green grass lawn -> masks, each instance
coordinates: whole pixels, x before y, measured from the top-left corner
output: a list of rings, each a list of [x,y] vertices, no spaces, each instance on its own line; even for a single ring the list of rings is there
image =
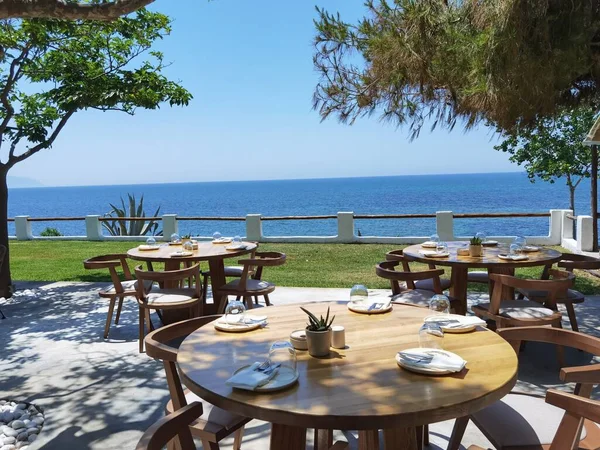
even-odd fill
[[[281,286],[350,288],[354,284],[364,284],[370,288],[388,288],[389,283],[375,275],[374,267],[376,263],[385,259],[385,253],[390,250],[403,247],[384,244],[260,244],[260,250],[285,252],[288,260],[284,266],[266,268],[264,278]],[[132,242],[47,241],[12,241],[10,245],[12,275],[14,280],[31,281],[109,281],[108,273],[100,271],[88,271],[83,268],[82,261],[91,256],[113,253],[124,253],[136,244]],[[600,294],[600,279],[583,272],[577,272],[576,289],[586,294]],[[542,268],[527,268],[517,271],[518,276],[539,278]],[[474,284],[468,288],[472,290],[486,290],[486,286]],[[416,263],[413,269],[418,270],[425,267]],[[230,259],[231,264],[236,264],[236,259]]]

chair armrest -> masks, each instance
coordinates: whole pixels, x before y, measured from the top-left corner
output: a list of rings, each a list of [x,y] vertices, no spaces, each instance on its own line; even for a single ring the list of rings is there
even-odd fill
[[[510,342],[519,341],[528,341],[548,343],[574,348],[594,354],[600,354],[600,338],[595,337],[581,333],[558,328],[529,326],[527,327],[521,327],[498,329],[498,333],[505,339]]]
[[[562,409],[574,415],[586,418],[595,422],[600,422],[600,401],[590,399],[576,395],[552,389],[547,392],[545,402]]]
[[[600,380],[600,364],[595,364],[586,366],[568,367],[562,368],[560,372],[560,379],[565,382],[571,383],[592,384],[597,384]]]
[[[195,402],[172,413],[161,419],[151,426],[143,435],[136,447],[136,450],[157,450],[161,449],[172,439],[179,434],[181,439],[184,432],[187,445],[193,445],[193,439],[190,432],[189,427],[195,420],[203,414],[202,402]]]

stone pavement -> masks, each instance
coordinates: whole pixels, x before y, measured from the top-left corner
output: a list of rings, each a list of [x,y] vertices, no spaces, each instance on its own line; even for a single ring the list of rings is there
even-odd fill
[[[44,409],[46,421],[39,438],[29,449],[121,450],[134,448],[143,431],[162,416],[168,393],[162,365],[137,351],[137,307],[134,299],[126,299],[119,326],[112,325],[109,340],[102,338],[108,303],[97,296],[97,291],[105,284],[93,283],[32,283],[18,283],[19,292],[8,302],[0,298],[0,307],[8,318],[0,321],[0,398],[32,402]],[[528,345],[522,355],[518,388],[543,394],[548,387],[560,386],[554,350],[550,346]],[[271,297],[274,304],[281,304],[348,299],[348,289],[278,288]],[[600,297],[589,297],[585,303],[577,307],[581,331],[600,336]],[[253,420],[246,428],[243,450],[268,450],[269,425],[263,422]],[[431,449],[445,449],[453,421],[431,425]],[[487,440],[470,424],[463,442],[466,448],[471,444],[488,445]],[[572,365],[590,363],[590,356],[580,352],[567,352],[567,362]],[[469,304],[487,300],[487,295],[474,293],[469,296]],[[356,434],[345,432],[343,438],[356,448]],[[373,290],[371,295],[389,295],[387,290]],[[231,450],[231,441],[225,441],[222,448]]]

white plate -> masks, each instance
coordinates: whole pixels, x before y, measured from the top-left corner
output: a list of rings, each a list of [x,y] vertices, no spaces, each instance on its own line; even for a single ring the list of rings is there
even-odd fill
[[[503,260],[522,261],[528,260],[529,259],[528,257],[524,255],[520,255],[512,256],[505,254],[499,254],[498,257],[499,258]]]
[[[143,251],[149,251],[158,250],[160,247],[160,245],[151,245],[143,244],[145,245],[140,245],[138,246],[138,250]]]
[[[540,247],[529,245],[525,245],[527,246],[523,246],[521,250],[523,252],[536,252],[540,251]]]
[[[233,244],[226,247],[224,248],[229,251],[245,250],[247,247],[247,245],[246,244]]]
[[[430,258],[444,258],[450,256],[449,252],[426,251],[421,251],[420,253],[424,256]]]
[[[242,332],[252,331],[262,327],[267,324],[267,316],[254,316],[246,315],[244,318],[244,322],[232,323],[228,323],[222,318],[214,322],[214,328],[220,331],[227,332],[241,333]]]
[[[421,247],[426,248],[435,248],[437,247],[437,243],[431,241],[427,241],[423,243],[422,242]]]
[[[252,392],[264,393],[278,391],[286,388],[296,383],[298,379],[298,372],[293,370],[288,367],[283,366],[279,368],[277,373],[269,382],[262,386],[255,388]],[[235,374],[251,365],[247,365],[240,368],[233,373]]]
[[[177,251],[179,252],[174,252],[169,255],[172,257],[188,257],[193,255],[193,252],[185,251]]]
[[[494,240],[487,240],[482,242],[482,246],[496,246],[500,243],[498,241]]]
[[[454,373],[460,373],[452,370],[444,369],[427,368],[426,366],[409,363],[405,360],[397,353],[395,357],[397,364],[402,368],[412,372],[428,375],[444,375]],[[435,353],[442,354],[448,357],[462,360],[462,358],[455,354],[444,350],[425,348],[414,348],[412,349],[403,350],[402,352],[408,352],[415,355],[421,355],[426,356]]]
[[[348,302],[347,307],[350,311],[357,313],[366,314],[381,314],[386,313],[392,310],[392,305],[391,303],[386,307],[379,309],[374,309],[370,310],[368,309],[372,303],[366,304],[359,302]]]
[[[230,238],[220,238],[212,241],[213,244],[227,244],[232,242],[232,239]]]
[[[455,314],[446,314],[442,315],[437,315],[429,316],[424,319],[424,323],[437,323],[445,333],[466,333],[475,330],[477,326],[486,326],[485,321],[477,320],[477,318],[464,316]],[[453,322],[446,323],[450,321]]]

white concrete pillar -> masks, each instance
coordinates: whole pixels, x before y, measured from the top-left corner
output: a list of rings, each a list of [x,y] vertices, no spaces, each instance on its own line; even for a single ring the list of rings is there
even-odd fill
[[[437,211],[436,214],[436,230],[437,234],[442,241],[450,241],[454,240],[453,221],[453,211]]]
[[[15,226],[16,236],[17,240],[29,240],[33,239],[33,236],[31,226],[31,222],[29,222],[29,216],[23,215],[25,216],[15,216]]]
[[[100,215],[87,215],[85,219],[86,229],[86,235],[88,240],[97,241],[102,240],[103,238],[102,226],[100,220]]]
[[[246,239],[249,241],[254,241],[258,242],[262,241],[263,234],[262,225],[261,214],[248,214],[246,217]]]
[[[549,231],[549,236],[548,234],[549,241],[549,245],[560,245],[562,238],[562,233],[563,213],[565,210],[556,209],[550,210]]]
[[[593,247],[593,234],[592,230],[593,222],[593,218],[590,216],[583,216],[579,215],[577,219],[577,251],[592,251]]]
[[[337,212],[338,229],[337,242],[350,243],[355,240],[354,225],[354,212]]]
[[[163,240],[170,241],[172,234],[177,233],[178,235],[178,223],[176,214],[163,214],[162,218],[163,226]]]
[[[574,233],[573,220],[568,218],[567,215],[571,215],[573,212],[572,210],[562,210],[562,239],[573,239]]]

